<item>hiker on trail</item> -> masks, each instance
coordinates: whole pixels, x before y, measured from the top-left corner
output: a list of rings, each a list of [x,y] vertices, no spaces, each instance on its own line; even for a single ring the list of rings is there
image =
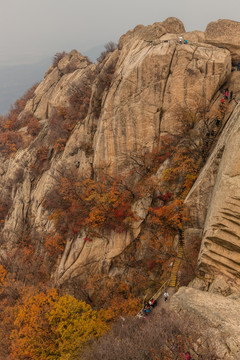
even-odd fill
[[[188,44],[188,40],[185,39],[184,42],[184,44]]]
[[[165,303],[168,299],[168,295],[169,297],[167,290],[164,292],[164,295]]]
[[[150,299],[149,302],[150,307],[153,305],[154,301],[153,299]]]
[[[221,100],[221,104],[224,104],[225,99],[224,94]]]
[[[182,44],[183,42],[183,37],[181,36],[179,36],[179,44]]]
[[[192,357],[189,352],[189,351],[184,355],[186,355],[184,359],[185,360],[191,360],[192,358]]]
[[[149,303],[150,307],[154,308],[157,304],[156,300],[154,300],[153,298],[149,300]]]
[[[148,307],[144,309],[145,314],[148,315],[149,315],[150,311],[150,308]]]
[[[228,89],[229,88],[225,89],[224,95],[225,99],[228,99]]]

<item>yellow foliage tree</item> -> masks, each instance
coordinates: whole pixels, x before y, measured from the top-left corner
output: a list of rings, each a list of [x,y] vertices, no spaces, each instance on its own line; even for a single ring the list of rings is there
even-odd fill
[[[39,360],[58,359],[65,360],[69,359],[74,352],[81,347],[92,338],[95,338],[103,334],[107,329],[105,317],[105,313],[92,310],[91,306],[82,301],[80,301],[69,295],[59,296],[55,290],[51,290],[45,293],[41,292],[34,296],[28,297],[18,307],[14,324],[14,329],[11,334],[12,344],[12,350],[11,359],[18,360],[24,359]]]

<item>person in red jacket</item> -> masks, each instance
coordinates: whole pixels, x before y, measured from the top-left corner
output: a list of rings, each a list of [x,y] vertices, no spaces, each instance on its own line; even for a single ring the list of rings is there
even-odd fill
[[[192,358],[192,357],[189,352],[189,350],[185,355],[185,356],[184,360],[191,360]]]

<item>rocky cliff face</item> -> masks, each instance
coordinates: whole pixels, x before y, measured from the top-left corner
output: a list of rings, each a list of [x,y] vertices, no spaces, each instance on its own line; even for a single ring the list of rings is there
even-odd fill
[[[162,134],[177,133],[180,125],[176,114],[180,106],[193,111],[199,104],[214,110],[219,105],[223,87],[233,92],[233,97],[213,144],[208,158],[185,202],[190,214],[191,221],[186,230],[186,250],[193,234],[203,240],[199,257],[199,271],[202,281],[198,288],[207,288],[220,273],[239,283],[240,263],[240,252],[239,239],[240,235],[239,151],[239,130],[240,108],[238,104],[240,93],[240,72],[233,71],[232,64],[238,63],[239,49],[235,34],[240,28],[239,23],[224,20],[209,24],[205,33],[199,32],[185,33],[183,24],[174,17],[146,27],[140,25],[121,37],[117,49],[106,57],[101,65],[92,64],[75,50],[63,57],[55,67],[51,67],[22,112],[20,119],[30,112],[41,121],[41,131],[34,140],[29,139],[26,128],[19,129],[26,141],[26,147],[17,151],[14,156],[7,159],[2,155],[0,165],[0,184],[2,197],[7,193],[12,202],[2,229],[1,257],[6,260],[11,252],[17,254],[19,235],[26,226],[31,229],[32,239],[39,253],[43,252],[43,234],[54,230],[53,222],[49,217],[49,212],[43,205],[49,191],[55,187],[57,174],[63,169],[75,169],[79,175],[100,180],[103,173],[113,176],[123,175],[133,170],[131,155],[140,156],[158,146]],[[77,286],[85,279],[102,272],[106,274],[119,275],[124,279],[124,266],[121,271],[112,262],[126,252],[142,231],[152,198],[147,196],[133,204],[135,216],[131,229],[120,233],[110,230],[86,243],[87,231],[82,231],[68,239],[63,253],[55,264],[53,276],[55,284],[64,286],[76,282]],[[79,120],[71,131],[63,151],[57,152],[49,139],[54,114],[60,109],[70,105],[73,94],[83,85],[91,89],[89,108],[85,116]],[[43,145],[47,150],[42,164],[39,150]],[[179,35],[188,40],[188,44],[179,44]],[[138,261],[143,258],[145,252],[137,251]],[[107,84],[103,76],[106,72],[111,77]],[[32,172],[33,165],[42,171]]]
[[[238,211],[238,178],[239,174],[238,165],[238,159],[239,105],[237,105],[231,115],[210,157],[204,167],[199,177],[193,187],[186,200],[186,204],[191,209],[196,228],[203,229],[203,237],[201,250],[199,256],[199,268],[202,272],[207,274],[208,279],[214,278],[214,274],[218,274],[219,270],[229,276],[234,278],[239,282],[240,263],[239,246]],[[198,202],[195,201],[197,195]]]
[[[104,100],[104,104],[94,140],[96,150],[94,154],[94,168],[96,169],[101,166],[108,166],[108,171],[112,174],[120,173],[126,171],[128,163],[127,154],[135,152],[141,153],[152,147],[161,132],[167,131],[173,132],[178,126],[175,115],[178,105],[190,106],[196,99],[200,99],[208,105],[231,72],[231,57],[228,51],[219,49],[200,42],[182,46],[178,42],[178,36],[173,34],[166,34],[161,24],[155,24],[150,28],[138,27],[132,32],[123,36],[120,40],[119,58],[111,87]]]
[[[66,167],[76,166],[81,174],[99,176],[103,168],[111,175],[123,174],[131,169],[129,154],[142,154],[158,143],[159,136],[164,132],[175,132],[179,125],[176,121],[176,108],[180,105],[191,107],[199,98],[205,104],[211,104],[218,100],[219,88],[227,82],[231,74],[231,54],[228,50],[212,46],[204,42],[204,37],[198,32],[184,35],[184,26],[179,20],[171,18],[162,23],[156,23],[149,27],[139,26],[122,37],[119,42],[119,48],[109,55],[102,70],[110,63],[116,64],[110,87],[101,96],[101,109],[97,117],[94,108],[98,90],[99,76],[96,79],[87,117],[76,125],[62,154],[51,157],[51,144],[47,144],[49,148],[49,167],[39,178],[32,179],[28,170],[29,164],[36,161],[36,151],[38,144],[44,143],[49,127],[48,119],[53,115],[56,108],[67,106],[74,89],[95,71],[95,65],[90,63],[75,50],[59,61],[57,67],[49,69],[21,116],[30,111],[42,122],[42,131],[33,143],[27,148],[18,152],[15,157],[2,163],[2,171],[1,182],[3,187],[14,175],[20,169],[24,172],[23,183],[14,185],[12,208],[4,224],[3,235],[9,239],[7,247],[25,222],[27,217],[31,214],[30,224],[39,232],[51,229],[51,223],[48,219],[48,214],[41,204],[49,189],[54,185],[54,173],[62,166]],[[83,272],[82,267],[89,263],[99,263],[110,264],[112,258],[121,253],[139,233],[141,220],[135,226],[136,230],[134,234],[108,234],[108,245],[101,239],[96,240],[93,245],[86,246],[83,242],[83,235],[69,241],[60,264],[57,279],[60,275],[67,278],[73,274],[78,275]],[[182,45],[177,42],[179,33],[189,39],[189,43]],[[89,155],[84,148],[87,142],[91,144],[93,152]],[[139,204],[137,207],[143,220],[144,214]],[[205,218],[203,213],[201,227]],[[206,208],[206,202],[202,207]]]

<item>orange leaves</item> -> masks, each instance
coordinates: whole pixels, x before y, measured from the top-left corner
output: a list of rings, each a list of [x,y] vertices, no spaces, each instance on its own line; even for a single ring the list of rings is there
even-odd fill
[[[0,266],[0,286],[4,286],[5,285],[7,280],[6,281],[7,272],[5,268],[1,265]]]
[[[18,116],[23,110],[28,100],[32,98],[36,89],[38,85],[39,84],[34,84],[31,88],[24,93],[23,96],[18,99],[11,108],[7,116],[13,122],[15,122],[17,120]]]
[[[96,183],[92,188],[90,194],[85,200],[93,205],[90,210],[89,215],[85,223],[87,227],[94,228],[104,228],[104,227],[121,232],[128,227],[131,222],[133,215],[130,202],[131,200],[131,195],[127,191],[121,192],[116,182],[109,186],[105,184],[100,183]]]
[[[55,257],[62,253],[63,249],[64,251],[65,241],[62,236],[58,234],[51,233],[46,237],[45,241],[44,246],[48,254]]]
[[[123,315],[136,315],[136,314],[141,306],[141,299],[137,297],[132,294],[129,286],[126,282],[122,281],[118,278],[113,278],[109,276],[100,275],[95,274],[95,275],[91,277],[87,286],[88,291],[94,292],[95,302],[98,306],[107,310],[106,315],[107,319],[111,321],[116,319]],[[134,278],[134,282],[142,284],[142,278],[140,281],[136,274]]]
[[[0,132],[0,150],[2,154],[11,156],[12,155],[21,147],[22,143],[22,137],[18,132],[9,130],[7,130],[3,132]]]
[[[170,203],[166,205],[155,208],[149,208],[149,211],[152,216],[151,221],[151,223],[159,226],[159,227],[171,232],[177,230],[180,226],[181,228],[181,218],[180,213],[182,206],[182,200],[176,198]]]
[[[6,116],[1,116],[0,121],[0,152],[6,156],[11,156],[21,147],[23,142],[21,134],[17,130],[22,127],[22,123],[20,119],[19,120],[19,115],[23,110],[27,102],[33,95],[37,85],[35,85],[27,91],[24,95],[15,102]],[[31,130],[36,132],[36,123],[35,126],[35,130]]]
[[[122,281],[119,282],[114,284],[114,281],[109,279],[111,286],[114,286],[114,292],[113,296],[109,299],[108,300],[108,308],[107,310],[108,318],[112,320],[113,319],[117,319],[120,315],[132,316],[136,314],[138,310],[141,306],[141,299],[137,297],[135,297],[131,294],[129,286],[124,282]]]
[[[146,180],[147,175],[150,178],[154,174],[155,174],[163,162],[170,157],[173,151],[174,147],[174,139],[167,135],[162,135],[160,141],[160,145],[155,146],[151,149],[142,149],[141,151],[130,153],[129,158],[132,167],[136,173],[140,175],[143,181]]]
[[[121,315],[128,316],[135,316],[141,307],[141,299],[133,296],[128,295],[130,296],[128,298],[124,298],[124,296],[116,294],[115,295],[110,302],[107,311],[107,318],[110,320],[114,320],[118,319]]]
[[[89,233],[94,233],[105,228],[121,232],[129,227],[134,218],[131,208],[131,204],[132,194],[127,190],[122,190],[120,183],[116,182],[111,184],[106,182],[103,183],[94,181],[89,179],[83,180],[78,179],[76,175],[72,173],[60,177],[58,187],[52,192],[48,194],[45,205],[48,209],[53,211],[50,217],[53,221],[58,232],[64,237],[67,235],[75,235],[84,227],[88,228]]]
[[[0,116],[0,152],[6,156],[12,156],[18,149],[22,147],[23,143],[22,135],[17,131],[23,126],[29,125],[28,131],[31,135],[36,136],[40,129],[40,125],[37,119],[30,114],[26,114],[21,120],[19,117],[20,114],[23,110],[27,102],[33,95],[37,85],[35,85],[27,91],[24,95],[15,102],[6,116]]]

